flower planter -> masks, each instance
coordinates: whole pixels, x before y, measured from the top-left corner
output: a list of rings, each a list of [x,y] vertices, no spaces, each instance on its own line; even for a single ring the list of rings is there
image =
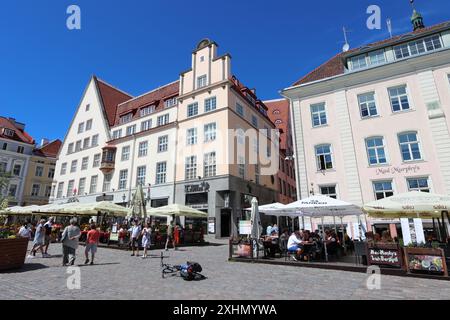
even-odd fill
[[[26,238],[19,238],[17,239],[0,239],[0,270],[4,270],[17,269],[21,268],[24,264],[29,240]]]

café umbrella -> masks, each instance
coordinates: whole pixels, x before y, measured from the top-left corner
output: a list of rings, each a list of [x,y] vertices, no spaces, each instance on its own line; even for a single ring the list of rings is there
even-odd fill
[[[253,256],[257,256],[258,247],[258,243],[259,237],[260,237],[262,232],[262,228],[260,219],[260,215],[258,206],[258,202],[255,196],[254,196],[251,202],[252,206],[251,207],[251,237],[253,252]]]
[[[147,210],[147,215],[152,216],[171,216],[180,217],[182,216],[192,218],[207,218],[207,213],[198,210],[190,207],[178,204],[172,204],[157,208],[151,208]]]

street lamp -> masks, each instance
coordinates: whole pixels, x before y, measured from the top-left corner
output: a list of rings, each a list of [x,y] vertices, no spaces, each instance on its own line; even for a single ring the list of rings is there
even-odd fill
[[[126,197],[125,192],[122,197],[123,203],[125,204]]]

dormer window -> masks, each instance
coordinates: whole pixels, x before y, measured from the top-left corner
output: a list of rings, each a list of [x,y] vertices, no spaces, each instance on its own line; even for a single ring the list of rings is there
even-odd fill
[[[395,56],[397,60],[420,54],[437,50],[442,48],[442,43],[439,35],[432,36],[413,41],[403,44],[394,47]]]
[[[132,113],[129,113],[120,117],[120,124],[123,124],[131,121],[132,119]]]
[[[246,93],[246,94],[247,99],[252,103],[250,104],[254,105],[256,104],[256,100],[248,93]]]
[[[6,136],[13,137],[15,133],[15,131],[8,128],[4,128],[3,130],[3,134]]]
[[[153,105],[145,107],[140,110],[140,117],[143,117],[150,114],[154,112],[156,108],[155,105]]]
[[[351,70],[357,70],[369,67],[370,66],[374,66],[385,63],[386,59],[384,50],[378,50],[376,51],[370,52],[367,54],[359,55],[355,57],[350,58],[350,59],[351,67],[350,65]]]
[[[169,99],[165,101],[164,100],[164,104],[165,108],[169,108],[177,105],[177,99],[178,98],[174,97]]]

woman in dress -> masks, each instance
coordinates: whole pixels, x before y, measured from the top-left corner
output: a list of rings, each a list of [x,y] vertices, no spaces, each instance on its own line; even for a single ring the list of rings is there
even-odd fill
[[[147,256],[147,251],[151,244],[151,235],[152,229],[150,228],[148,223],[145,223],[144,227],[141,233],[142,237],[142,245],[144,249],[144,252],[142,257],[144,260]]]

